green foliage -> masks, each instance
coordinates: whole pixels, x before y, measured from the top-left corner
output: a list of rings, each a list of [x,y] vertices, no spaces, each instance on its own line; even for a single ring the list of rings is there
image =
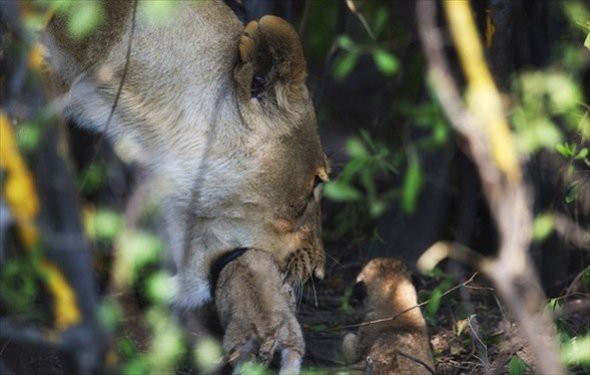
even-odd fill
[[[166,272],[162,271],[158,271],[149,277],[146,282],[146,288],[148,296],[153,303],[160,304],[164,304],[171,300],[172,296],[173,285],[173,281],[170,275]]]
[[[12,314],[21,316],[32,312],[34,303],[38,293],[37,282],[39,278],[38,270],[35,264],[36,260],[28,256],[9,259],[2,265],[2,272],[0,272],[0,301],[2,308]]]
[[[221,346],[219,342],[214,339],[209,337],[205,337],[196,344],[193,355],[194,357],[194,361],[198,367],[201,372],[208,373],[217,367],[221,361],[223,355],[223,351]]]
[[[393,190],[382,190],[376,181],[382,177],[397,173],[389,149],[380,142],[374,141],[366,131],[360,131],[360,137],[353,137],[347,140],[346,145],[347,151],[351,159],[345,166],[339,176],[324,185],[323,193],[326,198],[334,201],[350,203],[338,215],[340,219],[337,232],[339,236],[356,224],[350,217],[374,219],[378,217],[384,212],[386,205],[391,199]]]
[[[522,74],[516,81],[515,92],[517,92],[520,99],[519,104],[514,109],[511,116],[516,132],[516,145],[520,152],[529,154],[543,148],[548,149],[553,149],[555,145],[562,141],[563,135],[559,124],[563,123],[568,130],[575,131],[580,131],[584,134],[590,132],[583,127],[582,109],[579,104],[583,101],[579,84],[575,82],[569,74],[557,71],[548,72],[530,72]]]
[[[446,292],[454,286],[456,282],[452,278],[447,276],[440,268],[436,267],[428,274],[432,277],[436,278],[438,282],[437,286],[429,293],[425,292],[420,293],[420,302],[430,301],[426,305],[425,312],[426,310],[426,319],[433,319],[436,315],[439,310],[442,299],[445,292]]]
[[[99,189],[104,183],[107,179],[108,173],[108,169],[106,165],[98,162],[94,162],[80,173],[77,177],[76,184],[78,188],[81,192],[85,194],[89,194],[93,193]]]
[[[123,317],[123,312],[120,306],[114,299],[110,298],[105,298],[100,305],[98,312],[98,318],[103,328],[110,332],[115,332],[118,328],[120,326],[120,322]]]
[[[389,16],[386,7],[381,7],[376,10],[374,18],[374,28],[370,27],[362,13],[358,11],[353,5],[350,9],[358,16],[370,37],[371,41],[367,43],[363,43],[354,41],[347,35],[342,35],[338,37],[336,45],[340,50],[340,56],[336,61],[333,68],[333,76],[337,81],[341,81],[348,77],[357,64],[360,57],[367,55],[371,56],[377,68],[384,76],[389,77],[393,76],[397,71],[399,67],[399,62],[395,55],[376,40],[384,32]]]
[[[80,1],[74,2],[74,4],[69,11],[70,12],[68,26],[68,30],[73,37],[77,38],[81,38],[85,36],[95,29],[103,19],[104,15],[102,6],[98,1],[92,0],[88,0],[84,1]]]
[[[352,288],[350,287],[346,287],[343,295],[342,300],[340,307],[340,310],[349,315],[353,313],[353,309],[351,305],[350,304],[350,299],[352,292]]]
[[[525,375],[526,371],[526,365],[524,361],[517,355],[516,354],[511,356],[511,358],[508,364],[508,371],[509,375]]]
[[[415,210],[418,196],[422,186],[422,174],[418,157],[414,154],[409,154],[411,155],[408,159],[408,166],[403,184],[402,193],[402,207],[405,213],[409,214],[413,214]]]
[[[236,372],[236,373],[240,374],[257,375],[270,375],[271,373],[267,368],[260,364],[253,362],[248,362],[241,364],[237,367]]]
[[[17,138],[19,149],[25,152],[30,152],[35,150],[39,144],[41,138],[42,132],[42,128],[38,122],[25,122],[20,128],[18,132],[18,138]]]
[[[117,285],[124,287],[130,287],[136,280],[140,270],[149,264],[155,264],[159,262],[163,247],[159,237],[147,232],[126,230],[117,237],[116,246],[118,250],[118,258],[113,271],[113,277]]]
[[[533,238],[535,242],[540,242],[547,238],[552,232],[554,227],[554,223],[555,219],[553,214],[548,213],[543,213],[535,218],[533,225]]]
[[[121,214],[107,209],[100,209],[93,211],[89,211],[85,218],[85,229],[89,238],[95,240],[112,240],[122,231],[124,224],[124,220]]]
[[[387,51],[379,48],[377,48],[372,52],[372,56],[375,63],[378,69],[386,76],[391,76],[393,75],[398,71],[399,63],[397,59],[394,55]]]
[[[564,364],[569,365],[577,365],[590,366],[590,333],[587,333],[585,336],[572,338],[569,342],[562,346],[561,351],[561,359]]]
[[[590,286],[590,266],[587,266],[583,272],[581,279],[584,284],[588,286]]]

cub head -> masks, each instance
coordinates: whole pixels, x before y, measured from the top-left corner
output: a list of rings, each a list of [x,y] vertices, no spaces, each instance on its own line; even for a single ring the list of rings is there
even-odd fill
[[[324,274],[324,254],[321,239],[320,191],[322,183],[328,180],[329,167],[320,143],[314,110],[305,82],[307,72],[301,44],[297,33],[289,23],[275,16],[264,16],[260,20],[250,22],[245,28],[239,39],[239,58],[233,73],[240,116],[247,127],[254,130],[263,140],[265,150],[262,154],[262,167],[256,180],[256,188],[264,197],[265,212],[270,213],[264,218],[263,228],[257,237],[264,240],[260,247],[270,246],[275,254],[283,271],[287,273],[290,280],[304,282],[313,274],[321,279]]]

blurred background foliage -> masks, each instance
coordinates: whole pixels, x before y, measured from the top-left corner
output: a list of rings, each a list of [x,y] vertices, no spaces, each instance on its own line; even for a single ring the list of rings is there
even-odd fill
[[[27,164],[17,167],[34,175],[42,206],[38,221],[42,239],[28,245],[14,233],[20,222],[6,195],[9,181],[7,154],[2,150],[2,165],[0,311],[3,321],[21,327],[37,327],[37,339],[55,341],[59,310],[43,264],[46,257],[63,268],[69,265],[55,248],[61,230],[76,229],[92,271],[81,283],[97,294],[96,300],[78,297],[77,302],[91,328],[85,342],[97,347],[94,354],[108,367],[131,374],[214,371],[223,358],[214,327],[194,340],[181,323],[185,317],[170,312],[171,279],[156,204],[143,201],[139,218],[130,226],[126,206],[140,183],[135,165],[125,165],[98,135],[60,124],[42,89],[42,60],[34,38],[55,12],[68,14],[68,31],[73,37],[83,39],[106,22],[102,1],[42,0],[2,3],[2,121],[16,131],[19,153]],[[438,239],[454,240],[488,255],[495,251],[495,230],[484,205],[476,173],[461,138],[450,128],[425,74],[425,64],[416,32],[413,1],[312,0],[291,2],[239,0],[245,20],[255,18],[265,11],[281,15],[294,24],[301,36],[309,67],[309,84],[316,107],[323,143],[333,166],[332,180],[324,185],[324,234],[329,261],[328,278],[346,280],[337,286],[337,308],[343,315],[354,316],[351,277],[339,277],[377,255],[398,256],[413,265],[421,252]],[[576,245],[559,236],[557,223],[565,217],[568,223],[587,229],[590,225],[589,86],[590,17],[584,1],[515,2],[509,7],[512,14],[491,16],[498,1],[472,2],[482,37],[487,42],[490,67],[503,94],[504,105],[534,199],[535,214],[533,256],[549,298],[547,308],[560,312],[575,293],[587,293],[590,282],[588,244]],[[442,309],[460,307],[465,296],[446,292],[465,279],[447,266],[426,277],[420,301],[428,301],[424,311],[432,330],[441,333],[449,324]],[[590,364],[590,340],[587,315],[557,318],[564,362],[573,371],[588,371]],[[443,374],[450,358],[468,361],[474,342],[465,333],[474,316],[461,312],[450,331],[463,342],[460,348],[446,347],[435,352]],[[138,16],[151,22],[174,22],[175,1],[141,1]],[[526,353],[514,351],[503,366],[510,375],[527,372]],[[80,294],[76,276],[65,270],[65,275]],[[41,171],[52,159],[56,165],[53,174]],[[498,335],[490,333],[485,344],[496,345]],[[263,373],[267,370],[252,364],[248,373]],[[308,362],[312,368],[327,365],[316,358]],[[496,322],[504,315],[495,303],[493,307]],[[449,47],[448,56],[455,62],[454,51]],[[24,195],[36,195],[36,191],[23,190]],[[74,227],[54,225],[58,220]],[[1,361],[13,362],[4,353]],[[320,332],[326,326],[312,325]],[[60,332],[67,336],[70,326]]]

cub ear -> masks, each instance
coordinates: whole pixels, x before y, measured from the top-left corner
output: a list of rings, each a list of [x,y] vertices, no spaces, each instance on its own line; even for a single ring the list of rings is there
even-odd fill
[[[307,97],[307,91],[305,87],[306,65],[299,37],[293,27],[287,21],[275,16],[267,15],[256,21],[250,21],[240,37],[239,48],[239,62],[234,71],[234,77],[238,85],[238,91],[241,98],[245,100],[256,99],[262,102],[269,99],[284,108],[289,108],[290,104]]]

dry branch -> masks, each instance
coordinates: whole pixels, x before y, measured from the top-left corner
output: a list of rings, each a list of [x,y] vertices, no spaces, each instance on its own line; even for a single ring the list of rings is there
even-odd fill
[[[512,313],[527,339],[534,355],[538,372],[551,374],[564,373],[558,359],[554,335],[555,329],[550,318],[543,310],[545,297],[541,289],[528,254],[532,226],[528,192],[524,184],[509,129],[502,113],[499,94],[485,62],[483,51],[471,14],[469,2],[457,1],[445,1],[444,7],[461,64],[467,78],[468,108],[464,104],[456,84],[451,74],[444,54],[442,37],[436,23],[436,2],[429,0],[417,1],[417,12],[419,32],[433,85],[445,113],[452,125],[466,140],[472,157],[478,169],[484,192],[500,237],[500,246],[497,258],[481,260],[480,268],[494,283],[498,292]]]

